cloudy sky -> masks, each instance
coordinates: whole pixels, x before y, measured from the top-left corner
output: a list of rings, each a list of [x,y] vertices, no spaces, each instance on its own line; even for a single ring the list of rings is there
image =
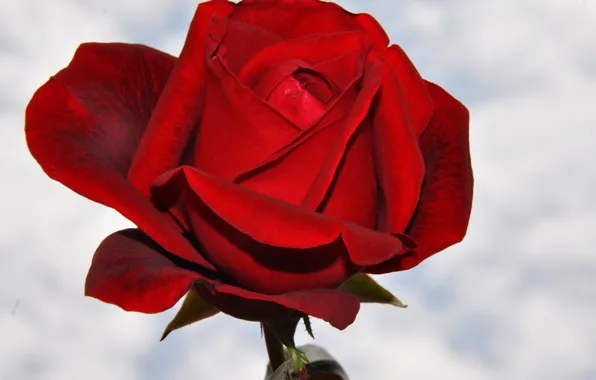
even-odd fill
[[[316,343],[325,346],[344,366],[352,379],[589,380],[596,379],[596,218],[596,43],[596,0],[346,0],[339,3],[351,11],[371,13],[384,25],[393,42],[401,45],[425,77],[444,86],[471,109],[471,140],[476,182],[475,204],[468,236],[463,243],[436,256],[411,271],[382,276],[378,279],[411,306],[405,310],[376,305],[364,305],[355,324],[342,333],[319,321],[314,321]],[[0,380],[116,380],[261,379],[267,358],[257,325],[221,315],[174,333],[160,344],[159,335],[174,312],[151,316],[131,313],[83,296],[83,283],[94,250],[105,235],[130,224],[115,212],[80,197],[46,177],[28,153],[23,136],[23,110],[35,89],[68,63],[78,44],[84,41],[119,41],[144,43],[177,55],[197,2],[189,0],[0,0],[0,262]],[[299,343],[310,341],[305,334],[299,334]]]

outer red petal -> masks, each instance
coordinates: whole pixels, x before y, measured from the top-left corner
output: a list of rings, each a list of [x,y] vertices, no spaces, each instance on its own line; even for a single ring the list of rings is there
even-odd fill
[[[384,234],[266,196],[193,168],[183,167],[159,178],[152,189],[155,203],[163,208],[169,207],[182,196],[186,197],[185,205],[190,215],[194,231],[210,261],[243,286],[262,293],[277,294],[301,289],[336,287],[355,271],[354,265],[374,265],[401,253],[404,247],[400,238],[388,234]]]
[[[411,268],[430,256],[462,240],[466,233],[470,215],[473,195],[473,176],[469,148],[469,114],[467,108],[434,83],[427,82],[427,87],[435,105],[435,112],[431,121],[421,138],[420,143],[426,166],[426,173],[419,204],[407,231],[418,242],[418,247],[408,254],[375,267],[368,269],[372,273],[383,273]]]
[[[377,49],[382,50],[389,44],[389,38],[379,23],[370,15],[365,13],[357,14],[349,12],[333,2],[314,0],[244,0],[232,16],[233,19],[240,20],[265,28],[287,39],[316,34],[327,34],[344,31],[364,31],[371,40]]]
[[[212,303],[220,310],[237,318],[258,321],[282,317],[298,311],[327,321],[337,328],[343,329],[353,322],[359,309],[359,300],[350,293],[333,289],[320,289],[304,290],[275,295],[260,294],[203,277],[195,271],[182,268],[187,265],[168,253],[138,229],[127,229],[112,234],[103,241],[96,251],[86,281],[85,294],[105,302],[119,306],[125,310],[147,313],[157,313],[171,308],[188,290],[197,281],[195,288],[205,299]]]
[[[360,26],[365,33],[372,39],[376,48],[380,50],[386,48],[390,41],[388,36],[382,27],[375,18],[365,12],[360,14],[356,14],[353,16],[355,20]]]
[[[396,45],[392,45],[384,51],[384,56],[392,67],[398,79],[402,89],[408,116],[413,130],[418,137],[423,133],[431,118],[434,108],[432,100],[424,81],[413,64],[402,49]]]
[[[196,272],[181,268],[172,259],[177,259],[169,254],[138,229],[127,229],[115,233],[107,237],[100,245],[96,251],[86,279],[85,294],[105,302],[116,305],[128,311],[134,311],[146,313],[157,313],[171,308],[188,290],[195,281],[203,277]]]
[[[379,223],[377,229],[394,233],[404,232],[418,202],[422,182],[424,174],[424,163],[417,138],[409,116],[405,93],[400,82],[400,78],[390,62],[381,55],[377,56],[383,64],[383,81],[378,99],[377,108],[373,112],[373,149],[377,171],[378,181],[381,189],[382,201],[380,207]]]
[[[205,283],[197,283],[196,288],[203,297],[211,302],[220,310],[235,317],[248,320],[259,321],[286,316],[294,310],[325,320],[335,327],[343,330],[353,322],[359,310],[360,303],[357,297],[347,292],[335,289],[315,289],[294,291],[276,295],[267,295],[253,292],[230,285],[219,283],[212,285]]]
[[[191,261],[213,269],[182,236],[178,227],[170,220],[162,216],[146,198],[125,179],[139,141],[172,66],[174,59],[169,55],[141,45],[92,43],[81,45],[69,66],[54,76],[35,93],[26,110],[25,129],[28,146],[32,154],[49,176],[87,198],[113,208],[135,223],[167,250]]]
[[[286,39],[312,34],[326,34],[344,31],[351,31],[360,30],[360,26],[353,19],[350,14],[334,3],[312,0],[255,0],[245,1],[238,4],[234,13],[231,17],[232,19],[253,24],[271,31]]]
[[[205,46],[207,39],[207,29],[214,15],[226,16],[233,10],[234,4],[224,1],[210,1],[199,4],[189,29],[186,41],[180,55],[156,106],[141,141],[128,175],[129,180],[147,197],[151,183],[160,174],[179,165],[188,144],[200,118],[203,107],[203,101],[205,89]]]

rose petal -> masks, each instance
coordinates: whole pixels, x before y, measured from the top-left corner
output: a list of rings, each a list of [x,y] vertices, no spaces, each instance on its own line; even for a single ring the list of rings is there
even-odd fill
[[[86,279],[85,290],[85,295],[93,297],[105,302],[118,306],[128,311],[134,311],[146,313],[157,313],[171,308],[188,290],[195,281],[204,278],[196,272],[182,268],[174,262],[175,257],[169,254],[138,229],[127,229],[115,233],[107,237],[100,245],[96,251]]]
[[[359,72],[362,72],[363,56],[367,52],[357,51],[348,51],[324,61],[320,61],[312,65],[313,69],[329,78],[338,88],[338,92],[340,93],[347,90],[355,77],[357,77]]]
[[[209,29],[210,37],[219,44],[218,49],[222,59],[231,72],[237,75],[249,60],[266,47],[283,41],[278,35],[259,26],[239,21],[234,21],[228,18],[218,17],[214,17],[211,21],[212,24]]]
[[[338,93],[338,89],[334,82],[323,73],[312,69],[299,68],[293,75],[303,86],[306,90],[320,102],[323,104],[327,104],[332,98],[332,97]]]
[[[207,268],[213,269],[182,236],[179,228],[169,219],[161,215],[148,200],[125,179],[126,175],[141,136],[173,63],[173,58],[165,53],[140,45],[91,43],[80,46],[69,66],[54,76],[35,93],[26,110],[25,129],[28,146],[32,154],[49,176],[87,198],[115,209],[142,229],[167,250]]]
[[[345,128],[345,119],[332,120],[328,124],[320,122],[313,134],[305,134],[303,139],[289,147],[268,157],[249,171],[236,178],[234,182],[257,192],[297,205],[301,204],[318,173],[322,165],[328,157],[329,151],[334,145],[336,140],[342,133]]]
[[[211,302],[220,310],[235,317],[246,320],[259,321],[286,316],[293,310],[327,321],[336,328],[343,330],[353,322],[360,308],[360,304],[357,297],[345,291],[334,289],[315,289],[294,291],[276,295],[267,295],[253,292],[227,284],[217,283],[213,285],[197,283],[195,287],[199,293]]]
[[[411,124],[404,92],[399,77],[389,62],[379,55],[378,59],[382,62],[383,82],[380,89],[376,109],[373,114],[373,149],[382,199],[377,230],[397,233],[404,231],[417,205],[424,173],[424,162],[419,147],[418,141]]]
[[[362,123],[370,112],[371,105],[381,83],[381,66],[376,60],[372,60],[365,70],[357,100],[352,107],[352,109],[346,120],[345,126],[342,134],[336,137],[335,143],[331,149],[327,158],[323,164],[319,166],[317,175],[303,200],[301,205],[307,209],[316,210],[322,202],[330,187],[350,142],[357,129]]]
[[[112,234],[103,241],[96,252],[87,277],[85,294],[120,307],[125,310],[147,313],[157,313],[171,308],[186,293],[190,286],[197,281],[195,288],[203,297],[222,311],[238,318],[259,321],[286,315],[295,310],[326,320],[336,327],[343,329],[353,322],[359,308],[358,299],[349,293],[333,289],[317,289],[293,292],[277,295],[266,295],[253,292],[217,281],[204,278],[194,271],[182,268],[185,263],[178,262],[139,230],[129,229]]]
[[[283,82],[293,78],[321,103],[326,103],[332,98],[335,93],[339,92],[334,82],[323,73],[318,71],[308,63],[298,59],[291,59],[281,63],[279,66],[271,66],[268,71],[262,76],[256,82],[252,88],[255,93],[263,99],[267,99],[271,105],[270,97],[272,92],[278,88]],[[353,76],[357,73],[354,71]]]
[[[359,26],[353,19],[352,15],[334,3],[314,0],[259,0],[255,1],[243,1],[237,5],[236,11],[232,14],[232,19],[253,24],[271,31],[285,39],[289,39],[309,34],[328,34],[340,31],[349,31],[360,30]]]
[[[252,191],[194,168],[183,167],[168,173],[157,180],[152,190],[154,201],[160,208],[168,208],[181,196],[186,196],[185,204],[191,215],[191,223],[205,253],[212,262],[244,287],[263,293],[275,294],[302,289],[335,287],[355,271],[355,266],[363,266],[381,262],[401,253],[404,249],[401,238],[367,229],[354,224],[308,210]]]
[[[415,67],[401,48],[395,44],[385,50],[384,56],[393,68],[403,90],[408,113],[412,128],[418,137],[422,134],[429,122],[433,112],[433,105],[431,97],[429,94],[424,81]]]
[[[354,223],[370,229],[375,229],[377,217],[378,191],[372,149],[371,124],[365,120],[353,137],[348,146],[331,184],[317,210],[321,213]]]
[[[289,77],[274,89],[267,100],[272,106],[289,119],[290,119],[303,130],[308,128],[322,116],[326,110],[325,106],[314,97],[310,92],[306,90],[298,80],[293,77]]]
[[[466,108],[444,90],[435,84],[427,82],[427,87],[435,105],[435,112],[429,125],[421,137],[420,143],[426,166],[426,173],[418,207],[407,231],[418,242],[418,247],[408,254],[399,258],[369,269],[370,273],[383,273],[408,269],[416,265],[428,257],[462,240],[466,233],[471,210],[473,191],[473,176],[469,148],[469,114]]]
[[[87,276],[85,294],[129,311],[148,313],[157,313],[171,308],[186,293],[190,286],[197,281],[195,288],[203,297],[222,311],[237,318],[259,321],[291,314],[294,310],[326,320],[339,329],[343,329],[353,322],[359,308],[358,299],[349,293],[333,289],[322,289],[304,290],[277,295],[264,295],[202,277],[199,273],[183,268],[186,264],[177,260],[162,249],[138,229],[129,229],[117,232],[106,238],[100,245],[95,253],[91,267]]]
[[[190,26],[184,46],[156,107],[152,114],[128,174],[129,179],[145,196],[149,195],[150,185],[157,176],[179,164],[201,115],[205,88],[205,43],[211,18],[215,15],[226,16],[233,10],[234,5],[226,1],[209,1],[199,4]]]
[[[303,61],[296,59],[293,59],[282,62],[279,66],[270,66],[268,70],[257,80],[251,88],[261,99],[268,99],[272,91],[285,80],[293,76],[293,74],[301,68],[312,68],[309,64]]]
[[[370,47],[365,40],[362,33],[356,32],[336,32],[331,34],[317,35],[305,35],[292,40],[286,40],[267,47],[252,58],[244,67],[238,75],[240,81],[250,87],[254,87],[271,68],[278,67],[289,60],[300,60],[312,66],[344,56],[351,52],[358,53],[365,57]],[[352,64],[347,64],[343,67],[344,62],[338,62],[335,70],[325,73],[335,82],[339,83],[344,82],[339,78],[345,73],[354,74],[350,80],[362,69]],[[341,75],[333,74],[337,71],[342,71]]]
[[[362,29],[374,42],[375,47],[380,50],[386,48],[390,41],[388,36],[385,31],[375,18],[369,14],[365,13],[360,13],[353,16],[355,21],[359,24]]]

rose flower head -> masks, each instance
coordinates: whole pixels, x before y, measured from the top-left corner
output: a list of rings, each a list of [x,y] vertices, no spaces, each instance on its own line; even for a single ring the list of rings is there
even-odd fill
[[[412,268],[426,258],[460,241],[465,235],[470,214],[473,182],[469,151],[467,109],[440,87],[423,79],[400,47],[391,44],[385,32],[369,14],[352,14],[333,3],[310,0],[246,0],[237,4],[215,0],[199,4],[179,58],[143,45],[122,43],[85,43],[78,48],[70,64],[38,89],[26,109],[26,137],[31,153],[49,176],[81,195],[118,211],[139,227],[116,232],[105,239],[95,253],[86,281],[86,294],[133,312],[155,313],[169,309],[188,291],[215,309],[245,320],[264,321],[291,315],[312,315],[342,330],[354,321],[361,302],[356,295],[339,287],[357,273],[387,273]]]

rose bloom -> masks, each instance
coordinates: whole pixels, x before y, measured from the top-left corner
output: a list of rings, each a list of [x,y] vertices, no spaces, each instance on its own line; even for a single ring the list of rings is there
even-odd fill
[[[78,48],[70,64],[37,90],[26,109],[26,137],[30,151],[48,175],[83,196],[115,209],[139,227],[108,235],[96,251],[86,280],[86,294],[133,312],[156,313],[172,307],[190,288],[225,314],[258,322],[298,313],[318,317],[341,329],[353,322],[360,307],[357,296],[336,288],[355,273],[385,273],[409,269],[428,257],[462,240],[466,232],[471,208],[473,180],[469,152],[468,130],[469,118],[466,108],[440,87],[423,79],[400,47],[391,44],[381,26],[368,14],[352,14],[335,4],[310,0],[246,0],[238,4],[217,0],[199,4],[179,58],[143,45],[119,43],[85,43]]]

